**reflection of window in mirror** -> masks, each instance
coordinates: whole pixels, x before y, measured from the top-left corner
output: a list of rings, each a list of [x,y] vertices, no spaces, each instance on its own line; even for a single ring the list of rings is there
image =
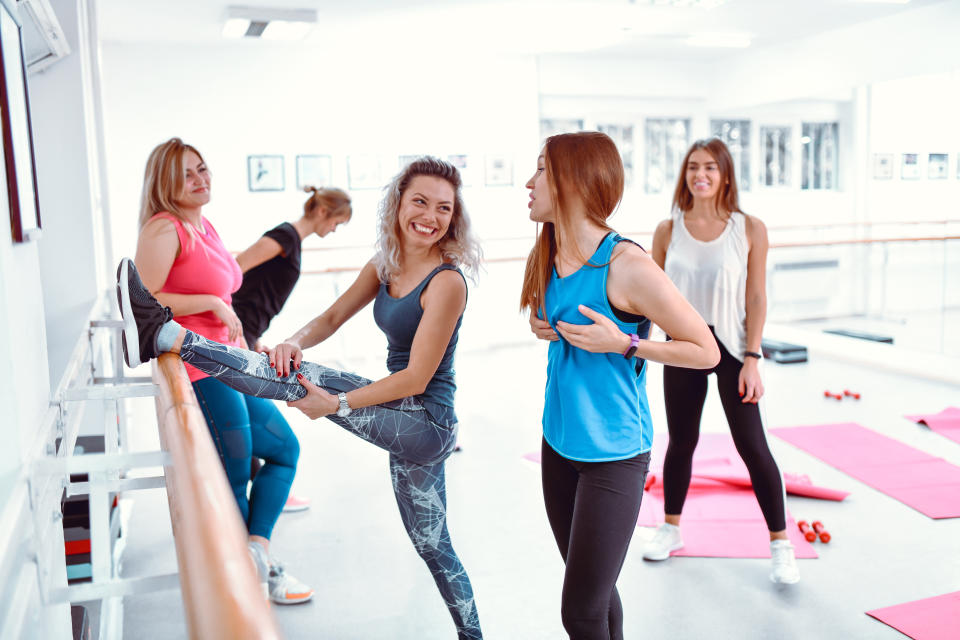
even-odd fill
[[[734,163],[738,189],[742,191],[749,191],[751,187],[750,158],[751,126],[750,120],[711,120],[711,135],[722,140],[727,146]]]
[[[690,143],[690,119],[662,118],[664,119],[647,119],[645,123],[645,192],[651,194],[659,193],[665,189],[672,190],[682,162]]]
[[[633,186],[633,177],[634,129],[633,125],[613,124],[598,124],[597,128],[601,132],[606,134],[611,137],[620,152],[624,167],[625,187]]]
[[[838,123],[834,122],[822,123],[803,122],[802,127],[801,143],[802,165],[801,189],[811,189],[835,190],[839,189],[838,138]]]
[[[760,135],[762,159],[760,185],[774,187],[785,186],[790,186],[791,166],[791,138],[792,132],[790,127],[781,127],[761,126]]]

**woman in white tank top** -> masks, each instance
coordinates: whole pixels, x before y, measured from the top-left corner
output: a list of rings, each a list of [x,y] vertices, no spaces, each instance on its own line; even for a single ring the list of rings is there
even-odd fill
[[[664,396],[670,437],[664,463],[665,521],[643,552],[647,560],[663,560],[683,545],[679,527],[682,509],[691,478],[693,453],[696,447],[709,374],[716,373],[719,394],[735,444],[748,469],[756,495],[770,532],[772,568],[769,578],[776,583],[796,583],[800,576],[786,530],[785,496],[780,472],[768,446],[757,403],[764,393],[759,367],[762,333],[766,312],[765,275],[768,244],[766,229],[761,221],[740,211],[733,161],[725,144],[717,138],[695,142],[684,159],[674,195],[672,217],[657,225],[651,255],[713,330],[721,352],[720,364],[709,370],[695,370],[664,366]]]

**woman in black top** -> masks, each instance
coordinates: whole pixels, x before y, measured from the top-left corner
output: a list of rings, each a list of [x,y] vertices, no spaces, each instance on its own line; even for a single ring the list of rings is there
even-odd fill
[[[263,234],[255,243],[236,257],[243,274],[243,281],[240,288],[233,296],[232,303],[234,310],[241,322],[245,341],[251,350],[264,353],[268,348],[259,341],[272,320],[281,310],[299,279],[301,271],[301,242],[313,232],[321,238],[335,231],[339,225],[347,223],[352,217],[351,199],[347,193],[337,188],[320,188],[308,186],[303,190],[311,194],[304,204],[302,217],[293,222],[284,222]],[[284,506],[284,512],[301,511],[309,508],[310,500],[296,495],[291,492]],[[263,465],[258,457],[252,457],[251,462],[251,481]]]
[[[347,193],[337,188],[318,188],[309,186],[304,189],[311,194],[305,203],[303,216],[292,223],[285,222],[268,231],[252,245],[237,256],[237,260],[244,274],[242,286],[233,296],[233,307],[242,324],[244,336],[250,349],[258,352],[266,350],[260,339],[272,320],[282,309],[300,276],[302,240],[314,232],[321,238],[335,231],[338,226],[349,221],[352,215],[351,200]]]

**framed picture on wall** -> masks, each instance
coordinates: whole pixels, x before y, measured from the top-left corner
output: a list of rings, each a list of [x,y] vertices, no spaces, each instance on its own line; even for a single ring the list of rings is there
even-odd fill
[[[490,154],[486,156],[485,175],[485,182],[486,186],[512,186],[513,182],[513,168],[512,161],[508,156],[501,154]]]
[[[901,180],[912,180],[920,178],[919,158],[919,154],[913,153],[902,153],[901,168]]]
[[[469,154],[451,154],[446,156],[447,161],[457,168],[460,174],[463,187],[473,186],[476,181],[475,175],[476,171],[475,163]]]
[[[248,191],[281,191],[285,189],[284,160],[283,155],[252,155],[247,157],[248,171]]]
[[[374,155],[355,155],[348,157],[348,174],[349,188],[354,189],[377,189],[383,186],[383,173],[380,158]]]
[[[889,153],[875,153],[873,156],[873,179],[893,179],[893,165],[894,163],[893,154]]]
[[[296,155],[296,169],[297,189],[302,191],[305,187],[310,186],[318,188],[331,186],[332,182],[332,160],[330,156],[326,155]]]
[[[930,153],[928,156],[928,179],[937,180],[948,178],[948,154],[944,153]]]
[[[19,21],[12,0],[1,0],[0,5],[0,81],[0,127],[2,131],[3,164],[6,176],[6,189],[13,242],[24,242],[38,237],[41,226],[28,96]]]

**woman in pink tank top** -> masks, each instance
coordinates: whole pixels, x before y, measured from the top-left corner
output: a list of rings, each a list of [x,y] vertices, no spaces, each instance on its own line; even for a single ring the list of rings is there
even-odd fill
[[[140,231],[135,262],[146,288],[164,305],[170,307],[176,320],[199,335],[230,345],[244,346],[241,322],[231,306],[232,295],[240,286],[243,275],[237,262],[223,244],[212,224],[202,215],[202,209],[210,200],[211,175],[199,151],[175,137],[153,149],[146,166],[139,221]],[[251,553],[261,573],[261,582],[268,582],[271,600],[282,605],[304,602],[312,598],[313,590],[283,571],[281,564],[271,561],[267,552],[273,527],[282,510],[295,474],[299,451],[297,438],[273,402],[243,394],[185,363],[188,374],[249,533]],[[254,456],[266,460],[254,479],[247,498],[251,461]]]

